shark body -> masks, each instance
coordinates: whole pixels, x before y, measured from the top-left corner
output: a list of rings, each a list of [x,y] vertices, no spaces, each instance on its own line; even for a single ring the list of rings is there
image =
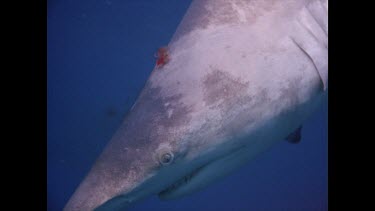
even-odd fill
[[[300,125],[321,103],[328,93],[328,0],[194,0],[168,46],[168,62],[153,70],[143,90],[120,127],[63,210],[70,211],[109,210],[123,210],[133,203],[155,193],[162,199],[172,199],[196,192],[232,172],[296,130],[300,130]]]

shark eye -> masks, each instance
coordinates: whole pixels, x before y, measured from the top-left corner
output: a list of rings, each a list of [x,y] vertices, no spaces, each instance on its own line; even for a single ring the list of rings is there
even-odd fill
[[[167,153],[162,154],[160,158],[160,160],[161,164],[166,165],[170,164],[171,162],[172,164],[173,158],[173,154],[169,152],[165,152]]]

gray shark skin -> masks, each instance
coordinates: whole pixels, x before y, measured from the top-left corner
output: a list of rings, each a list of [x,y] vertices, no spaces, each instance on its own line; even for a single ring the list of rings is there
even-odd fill
[[[161,67],[155,67],[140,95],[122,124],[65,207],[64,211],[115,210],[124,210],[133,203],[154,194],[165,200],[181,197],[199,190],[227,175],[271,147],[276,142],[282,140],[299,127],[303,122],[321,103],[328,95],[328,0],[194,0],[168,46],[170,61]]]

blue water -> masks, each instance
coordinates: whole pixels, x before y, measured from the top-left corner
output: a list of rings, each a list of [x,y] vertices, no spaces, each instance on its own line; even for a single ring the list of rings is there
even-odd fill
[[[191,1],[185,0],[63,0],[48,1],[48,16],[47,21],[48,29],[48,67],[47,71],[48,81],[48,115],[47,206],[50,211],[61,210],[121,122],[123,117],[130,108],[148,77],[155,63],[153,56],[157,48],[168,43]],[[328,176],[327,145],[327,102],[303,125],[301,144],[295,145],[282,141],[271,149],[230,176],[200,192],[178,200],[162,202],[154,196],[132,207],[130,211],[160,210],[164,211],[179,210],[212,211],[216,210],[255,211],[314,211],[327,210],[327,184]]]

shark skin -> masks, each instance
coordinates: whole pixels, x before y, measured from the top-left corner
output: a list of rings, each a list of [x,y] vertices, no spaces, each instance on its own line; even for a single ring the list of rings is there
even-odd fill
[[[65,211],[111,210],[124,210],[133,203],[155,194],[164,200],[179,198],[200,190],[229,174],[262,153],[300,127],[304,121],[322,102],[328,96],[328,0],[196,0],[192,3],[168,46],[168,62],[154,69],[140,95],[121,125],[65,207]]]

